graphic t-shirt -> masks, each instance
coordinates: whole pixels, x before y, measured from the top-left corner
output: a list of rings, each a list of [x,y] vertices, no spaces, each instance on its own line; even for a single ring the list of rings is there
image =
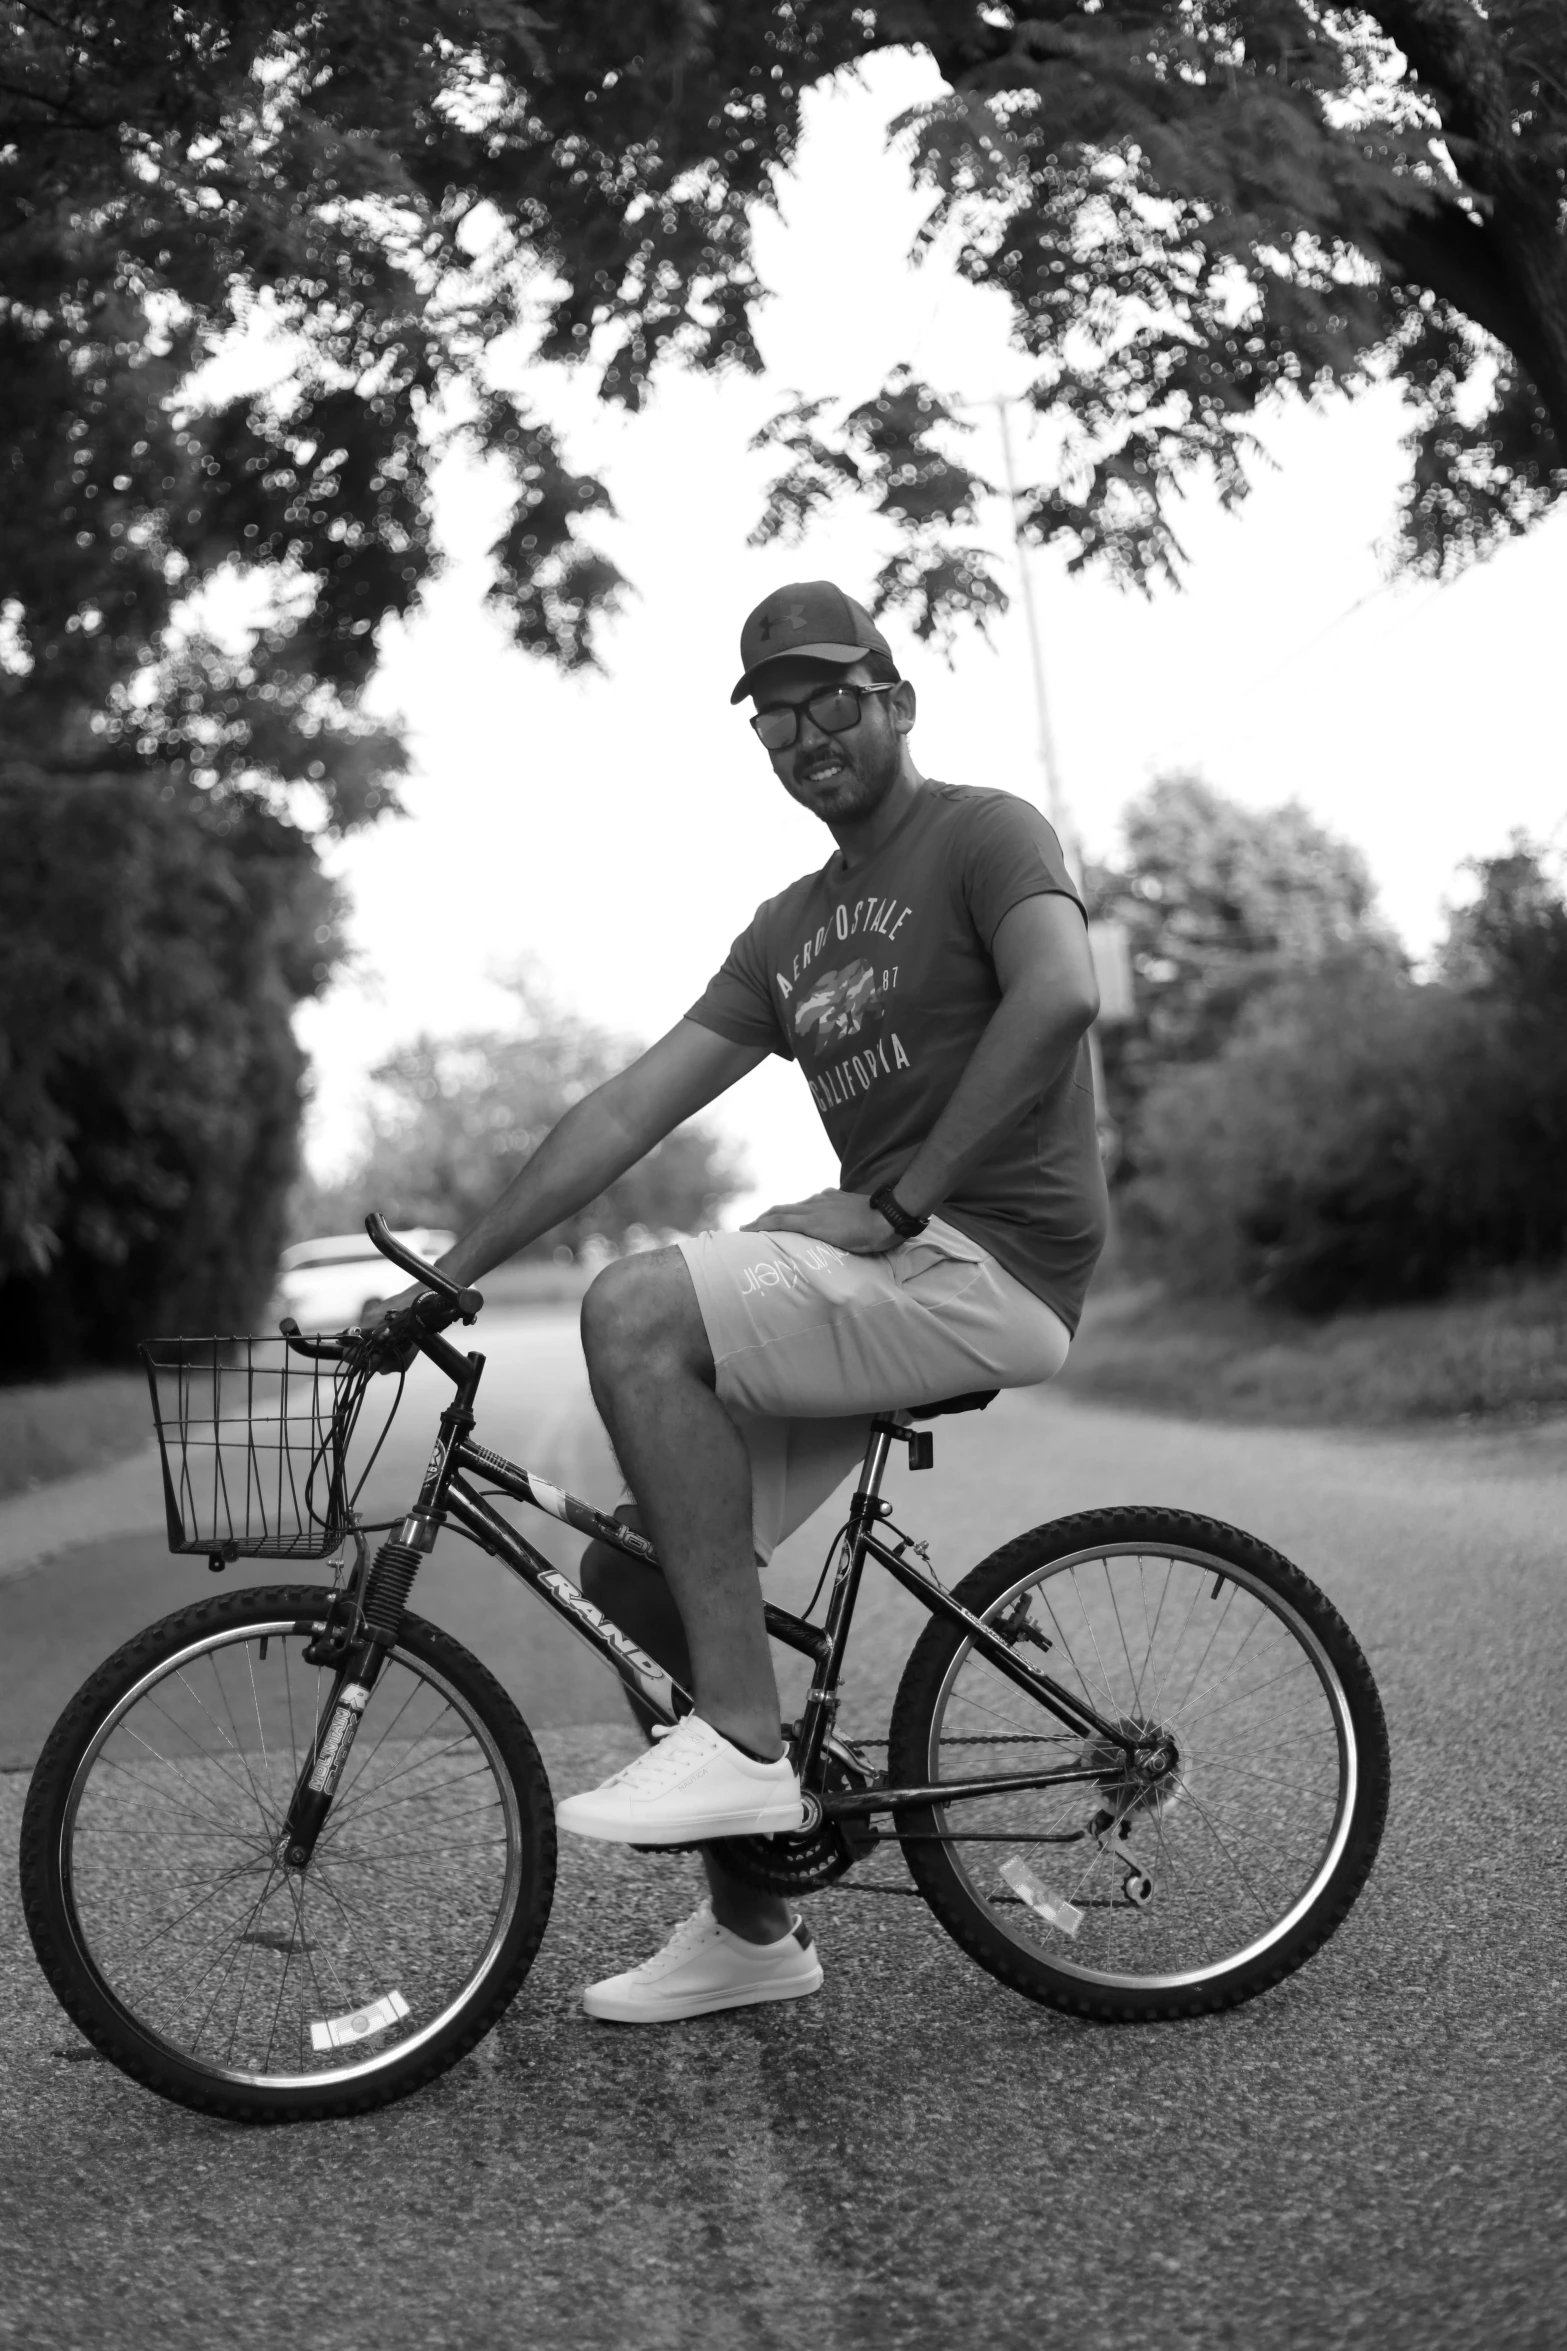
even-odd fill
[[[1060,893],[1080,905],[1053,829],[1033,806],[1005,792],[927,782],[892,835],[868,862],[847,870],[840,854],[762,905],[687,1018],[735,1043],[765,1047],[800,1064],[839,1162],[842,1188],[867,1194],[904,1172],[949,1099],[1001,997],[990,949],[1008,910],[1030,896]],[[1106,1193],[1097,1140],[1086,1039],[1040,1098],[1026,1105],[938,1210],[1075,1328],[1105,1233]]]

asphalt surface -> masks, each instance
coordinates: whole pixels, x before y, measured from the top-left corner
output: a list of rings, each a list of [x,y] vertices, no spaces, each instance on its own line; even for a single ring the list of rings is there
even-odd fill
[[[1089,1408],[1048,1392],[1003,1398],[986,1416],[937,1424],[936,1474],[896,1483],[901,1518],[927,1533],[946,1581],[1020,1527],[1098,1502],[1169,1501],[1242,1523],[1297,1558],[1345,1611],[1378,1673],[1394,1738],[1394,1810],[1374,1878],[1338,1937],[1288,1984],[1226,2018],[1155,2028],[1099,2029],[1033,2007],[973,1967],[916,1899],[843,1888],[807,1900],[829,1976],[820,1998],[643,2032],[591,2024],[576,2006],[582,1981],[645,1956],[696,1897],[692,1866],[566,1841],[550,1933],[519,1999],[486,2044],[440,2084],[382,2115],[347,2124],[255,2132],[204,2120],[142,2093],[84,2047],[38,1977],[6,1873],[0,2097],[0,2341],[61,2351],[117,2343],[357,2346],[835,2346],[1062,2341],[1081,2348],[1374,2344],[1396,2351],[1562,2343],[1563,1830],[1567,1426],[1378,1439],[1210,1428]],[[138,1537],[85,1544],[0,1583],[0,1705],[12,1767],[26,1764],[59,1704],[124,1633],[211,1587],[204,1569]],[[611,1678],[488,1563],[441,1550],[416,1599],[490,1659],[535,1725],[556,1792],[587,1784],[632,1750]],[[592,1496],[613,1498],[613,1471],[590,1427],[565,1318],[493,1318],[483,1334],[494,1364],[481,1433]],[[918,1618],[912,1601],[873,1584],[857,1635],[847,1722],[876,1729]],[[825,1517],[788,1547],[770,1588],[800,1602],[830,1526]],[[429,1425],[405,1405],[388,1490],[418,1473]],[[13,1842],[26,1772],[0,1772],[0,1809]]]

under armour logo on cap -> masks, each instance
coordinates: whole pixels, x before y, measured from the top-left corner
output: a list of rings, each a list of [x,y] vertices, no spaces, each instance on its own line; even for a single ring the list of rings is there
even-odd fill
[[[771,593],[748,617],[741,631],[742,676],[730,699],[735,702],[753,690],[754,677],[773,660],[803,658],[849,666],[870,650],[878,650],[890,656],[890,646],[866,609],[829,581],[790,584]]]
[[[796,633],[804,632],[809,625],[806,605],[802,599],[790,598],[781,624],[769,604],[760,608],[764,614],[758,633],[762,641],[770,643],[775,625],[780,625]]]

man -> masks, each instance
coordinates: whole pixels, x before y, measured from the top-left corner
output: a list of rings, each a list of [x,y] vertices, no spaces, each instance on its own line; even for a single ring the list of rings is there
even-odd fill
[[[738,686],[780,784],[833,834],[833,857],[761,907],[698,1002],[649,1052],[570,1109],[501,1199],[440,1261],[453,1280],[470,1283],[582,1207],[665,1136],[775,1052],[799,1061],[840,1162],[842,1188],[771,1209],[742,1232],[709,1234],[605,1267],[585,1297],[581,1328],[593,1392],[663,1576],[600,1544],[583,1559],[583,1587],[693,1693],[697,1710],[602,1787],[559,1804],[563,1830],[649,1846],[786,1830],[802,1822],[799,1787],[785,1752],[757,1568],[861,1458],[869,1416],[984,1387],[1037,1383],[1060,1370],[1104,1232],[1105,1199],[1084,1037],[1098,1005],[1083,912],[1049,825],[1016,797],[925,780],[910,755],[916,700],[867,611],[826,581],[778,589],[743,624]],[[706,1851],[710,1898],[649,1963],[586,1990],[588,2012],[620,2021],[659,2021],[816,1991],[823,1973],[809,1933],[786,1904],[734,1878]]]

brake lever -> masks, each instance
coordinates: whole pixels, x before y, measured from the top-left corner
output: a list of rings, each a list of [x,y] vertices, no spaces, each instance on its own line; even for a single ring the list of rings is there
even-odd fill
[[[356,1330],[351,1335],[355,1362],[373,1375],[406,1372],[417,1358],[423,1333],[414,1306],[391,1312],[370,1330]]]
[[[427,1265],[395,1240],[385,1219],[379,1212],[371,1212],[365,1219],[366,1232],[379,1252],[410,1275],[416,1283],[451,1305],[464,1324],[472,1324],[484,1305],[482,1293],[472,1287],[460,1287],[435,1267]]]

